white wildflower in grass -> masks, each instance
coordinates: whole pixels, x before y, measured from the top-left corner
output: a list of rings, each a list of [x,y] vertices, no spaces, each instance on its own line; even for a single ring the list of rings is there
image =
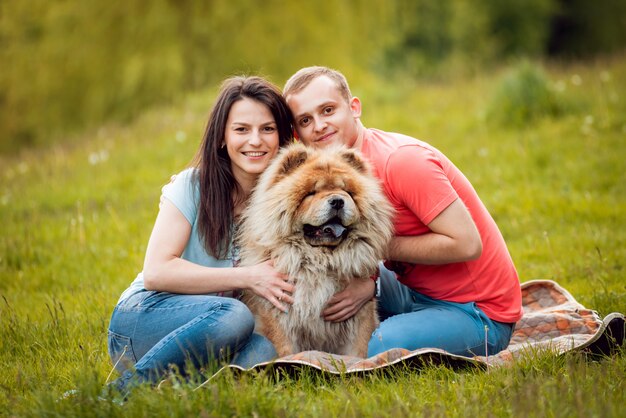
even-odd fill
[[[593,128],[594,118],[592,115],[588,115],[584,117],[582,126],[581,127],[581,132],[586,135],[588,135],[592,133],[593,132]]]
[[[95,165],[107,161],[109,157],[109,154],[107,150],[98,150],[100,151],[90,153],[88,157],[88,160],[91,165]]]
[[[600,74],[600,80],[605,83],[609,82],[611,80],[611,76],[610,72],[606,71],[602,71]]]
[[[178,143],[183,143],[187,138],[187,136],[185,132],[180,130],[176,132],[176,134],[175,138]]]
[[[582,83],[582,79],[578,74],[574,74],[571,78],[571,83],[576,86],[580,86]]]
[[[565,91],[566,89],[566,84],[564,81],[560,80],[553,84],[553,90],[560,93]]]
[[[98,154],[94,152],[95,153],[90,153],[88,157],[88,160],[91,165],[94,165],[98,164],[99,160]]]
[[[27,171],[28,173],[29,168],[28,164],[24,162],[20,162],[17,167],[17,170],[19,174],[25,174]]]

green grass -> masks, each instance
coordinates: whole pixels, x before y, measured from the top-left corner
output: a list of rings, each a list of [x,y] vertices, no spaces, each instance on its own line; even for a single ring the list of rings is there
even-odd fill
[[[402,416],[619,416],[626,401],[626,353],[595,363],[578,356],[553,357],[541,356],[487,373],[474,371],[455,372],[443,367],[429,367],[418,373],[401,370],[385,376],[323,378],[309,373],[277,380],[263,374],[236,379],[226,373],[196,392],[193,385],[161,389],[139,388],[123,407],[96,399],[112,368],[106,353],[106,329],[115,301],[141,268],[145,248],[157,211],[161,185],[187,164],[195,151],[215,89],[195,93],[177,106],[149,110],[127,127],[106,125],[66,144],[0,157],[0,416]],[[584,305],[604,315],[614,311],[626,312],[624,265],[626,258],[626,56],[577,65],[547,64],[542,70],[551,91],[563,105],[558,115],[539,115],[521,126],[506,126],[492,116],[507,69],[473,78],[426,83],[412,80],[358,79],[351,88],[364,101],[364,125],[411,134],[442,149],[471,180],[503,231],[522,281],[541,278],[557,280]],[[65,391],[76,388],[82,392],[75,399],[56,402]]]

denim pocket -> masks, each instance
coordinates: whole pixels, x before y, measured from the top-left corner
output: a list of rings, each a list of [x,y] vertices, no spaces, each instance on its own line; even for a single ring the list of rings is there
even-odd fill
[[[108,351],[116,370],[121,373],[130,368],[133,367],[137,360],[132,347],[132,343],[130,337],[124,336],[108,330]]]

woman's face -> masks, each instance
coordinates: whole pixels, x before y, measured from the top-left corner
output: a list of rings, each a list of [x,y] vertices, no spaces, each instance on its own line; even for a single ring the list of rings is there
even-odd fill
[[[279,148],[279,136],[276,122],[269,108],[260,102],[247,98],[243,98],[232,105],[227,121],[224,140],[231,163],[231,168],[236,179],[248,178],[251,176],[256,177],[265,170],[271,160],[276,154]]]

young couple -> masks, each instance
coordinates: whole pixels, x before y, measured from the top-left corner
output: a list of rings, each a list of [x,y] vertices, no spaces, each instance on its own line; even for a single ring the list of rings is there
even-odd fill
[[[468,180],[443,154],[429,144],[404,135],[365,128],[361,121],[361,101],[352,95],[343,74],[325,67],[306,67],[287,80],[283,93],[265,79],[255,77],[226,79],[210,115],[203,139],[192,168],[183,171],[163,192],[164,198],[147,247],[143,271],[121,296],[110,320],[108,343],[110,356],[122,376],[111,384],[123,393],[139,382],[158,382],[172,365],[184,373],[186,367],[199,367],[215,359],[246,367],[276,358],[276,351],[266,338],[254,332],[254,319],[247,307],[236,298],[240,290],[251,291],[267,299],[278,309],[287,310],[293,288],[287,276],[275,270],[270,260],[254,267],[238,267],[238,247],[232,240],[239,216],[260,173],[266,168],[279,149],[295,137],[309,146],[320,147],[339,142],[360,150],[371,164],[397,214],[394,219],[395,235],[388,248],[388,260],[381,266],[379,307],[382,323],[369,340],[369,357],[395,347],[410,349],[432,347],[467,356],[495,354],[508,346],[514,323],[522,317],[521,293],[517,274],[502,235]],[[374,281],[355,280],[348,288],[332,297],[324,313],[325,320],[339,322],[351,317],[375,292]]]

